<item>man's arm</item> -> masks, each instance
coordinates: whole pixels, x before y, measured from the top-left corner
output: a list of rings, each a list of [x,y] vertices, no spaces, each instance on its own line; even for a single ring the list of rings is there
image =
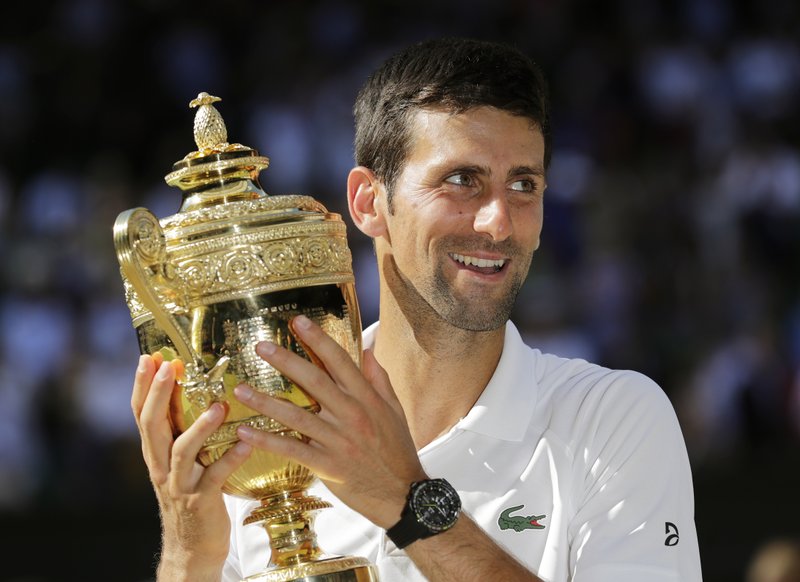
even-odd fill
[[[162,528],[162,549],[156,578],[161,582],[219,582],[229,546],[230,524],[222,496],[221,488],[226,479],[249,455],[251,447],[245,443],[239,443],[208,468],[201,467],[195,460],[203,442],[223,423],[225,412],[222,405],[214,404],[179,437],[174,438],[169,420],[169,404],[172,393],[176,388],[175,378],[182,370],[179,362],[163,362],[161,355],[141,356],[136,373],[131,401],[132,408],[141,436],[143,454],[158,502]]]
[[[421,572],[430,580],[457,580],[465,582],[493,580],[501,580],[511,582],[541,582],[539,578],[533,574],[500,547],[477,525],[466,514],[462,513],[455,525],[449,530],[436,536],[415,542],[405,548],[406,552]]]
[[[694,517],[693,491],[690,464],[678,421],[669,399],[657,384],[642,374],[628,371],[604,371],[598,368],[595,375],[583,375],[589,389],[575,390],[581,401],[580,411],[567,407],[568,415],[553,422],[558,431],[567,435],[566,426],[572,426],[573,450],[579,450],[572,473],[572,500],[575,511],[569,523],[571,542],[569,557],[574,581],[638,580],[699,582],[702,578]]]
[[[258,344],[257,353],[275,368],[301,386],[321,404],[321,413],[313,414],[287,401],[256,392],[244,385],[237,387],[234,392],[244,404],[300,432],[309,438],[308,442],[260,431],[244,426],[239,428],[239,436],[244,442],[296,460],[313,470],[338,498],[381,528],[388,529],[399,521],[411,483],[427,478],[419,460],[404,414],[385,373],[369,350],[364,353],[364,371],[359,370],[347,353],[318,327],[304,317],[294,319],[294,329],[300,340],[311,349],[323,364],[319,367],[291,352],[267,342]],[[490,579],[538,581],[463,513],[451,530],[413,543],[406,548],[407,554],[430,580],[485,580]]]

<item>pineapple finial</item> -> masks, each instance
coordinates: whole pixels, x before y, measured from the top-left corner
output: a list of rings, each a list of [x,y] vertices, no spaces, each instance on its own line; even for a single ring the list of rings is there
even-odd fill
[[[227,145],[227,130],[221,115],[212,104],[221,100],[221,98],[202,92],[188,104],[191,108],[198,107],[194,122],[194,138],[199,152],[214,149],[224,149]]]

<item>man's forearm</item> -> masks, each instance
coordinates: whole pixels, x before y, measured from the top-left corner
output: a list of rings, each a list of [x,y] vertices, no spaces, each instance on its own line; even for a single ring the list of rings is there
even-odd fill
[[[406,552],[423,574],[433,582],[458,580],[464,582],[492,580],[502,580],[510,582],[540,582],[542,581],[503,549],[466,515],[462,513],[453,528],[441,534],[413,543],[406,548]]]
[[[199,559],[194,559],[180,551],[172,552],[164,550],[160,558],[157,573],[157,582],[220,582],[222,578],[223,563],[214,563]]]

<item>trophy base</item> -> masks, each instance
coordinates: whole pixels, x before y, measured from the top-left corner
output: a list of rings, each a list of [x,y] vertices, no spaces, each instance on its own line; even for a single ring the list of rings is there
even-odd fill
[[[247,577],[241,582],[378,582],[377,568],[365,559],[357,557],[333,557],[280,568]]]

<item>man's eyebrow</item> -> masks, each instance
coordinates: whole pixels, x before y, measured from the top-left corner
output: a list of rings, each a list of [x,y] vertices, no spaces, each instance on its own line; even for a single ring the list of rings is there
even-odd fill
[[[448,164],[441,164],[440,169],[447,172],[463,172],[466,174],[483,174],[491,177],[492,172],[491,168],[486,167],[473,164],[456,165],[452,166]],[[508,171],[507,177],[511,178],[525,174],[529,174],[535,176],[544,178],[545,174],[544,168],[540,166],[515,166]]]
[[[544,168],[539,166],[534,167],[526,166],[517,166],[510,169],[508,173],[508,178],[510,178],[521,175],[532,175],[544,178],[545,174]]]
[[[486,167],[472,164],[457,165],[452,165],[445,163],[436,168],[439,172],[452,173],[462,173],[482,175],[491,175],[491,169]]]

